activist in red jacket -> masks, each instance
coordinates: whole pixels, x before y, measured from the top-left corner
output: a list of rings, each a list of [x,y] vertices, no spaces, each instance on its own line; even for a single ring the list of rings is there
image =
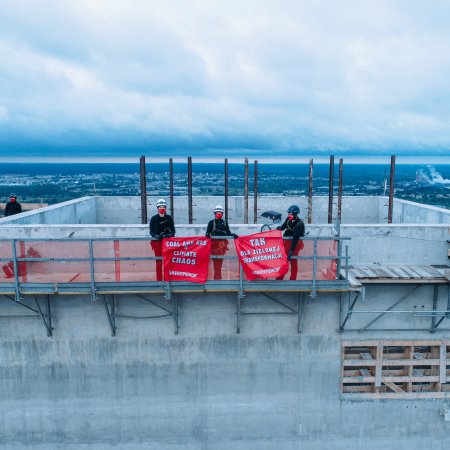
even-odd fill
[[[279,230],[284,231],[283,237],[292,237],[292,240],[284,240],[284,244],[288,259],[290,260],[291,269],[290,280],[294,280],[297,278],[298,268],[298,262],[296,258],[292,258],[292,256],[298,256],[298,253],[304,248],[303,242],[299,239],[305,235],[305,226],[303,221],[298,216],[300,212],[300,208],[296,205],[292,205],[287,209],[288,216],[282,225],[276,228]],[[283,277],[277,277],[277,281],[283,279]]]
[[[238,238],[237,234],[231,232],[228,223],[223,218],[224,209],[221,205],[217,205],[214,210],[215,218],[209,221],[206,232],[206,237],[214,236],[215,237],[220,237],[231,236],[234,238]],[[223,256],[226,252],[228,248],[228,239],[212,239],[211,254],[213,256]],[[222,279],[221,270],[223,262],[223,258],[213,258],[214,280],[218,280]]]
[[[158,213],[151,218],[149,226],[151,236],[156,239],[151,241],[151,246],[156,257],[162,257],[162,243],[161,239],[163,238],[175,236],[175,229],[172,217],[166,213],[167,202],[163,199],[159,199],[156,204],[158,211]],[[163,262],[159,258],[156,262],[156,275],[157,281],[163,281],[162,270]]]

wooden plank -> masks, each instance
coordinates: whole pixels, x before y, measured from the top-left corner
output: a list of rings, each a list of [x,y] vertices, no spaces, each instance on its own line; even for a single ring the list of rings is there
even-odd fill
[[[352,366],[361,367],[371,367],[376,365],[376,364],[375,360],[370,361],[368,360],[361,360],[357,359],[359,360],[345,360],[343,361],[343,365],[346,367]]]
[[[349,273],[348,275],[348,279],[350,286],[350,287],[355,288],[361,288],[363,285],[353,276]]]
[[[443,399],[450,398],[450,392],[435,392],[431,391],[421,392],[414,392],[408,393],[403,391],[402,393],[388,392],[381,392],[377,393],[373,392],[347,393],[342,393],[339,397],[343,400],[356,400],[379,399],[377,400],[386,399],[402,399],[400,400],[409,399]]]
[[[351,269],[351,274],[356,278],[366,278],[366,275],[357,268],[356,269],[355,267]]]
[[[430,266],[423,266],[423,270],[424,270],[430,274],[433,278],[441,278],[443,277],[443,273],[442,273]]]
[[[411,377],[403,375],[404,376],[390,376],[382,377],[382,380],[385,380],[389,382],[396,382],[401,383],[410,381],[414,382],[427,383],[438,382],[439,380],[439,376],[437,375],[432,375],[414,376],[411,380]]]
[[[387,274],[390,278],[395,279],[396,279],[400,278],[398,274],[394,271],[393,271],[391,267],[389,267],[383,266],[382,271]]]
[[[369,377],[361,376],[353,376],[347,377],[349,376],[344,376],[343,379],[343,383],[372,383],[375,381],[375,377],[373,376],[367,376]]]
[[[413,265],[409,267],[413,268],[412,269],[424,278],[426,279],[430,279],[435,278],[420,266]]]
[[[382,370],[383,349],[383,345],[377,345],[376,352],[376,356],[375,377],[375,388],[379,388],[381,386]]]
[[[383,366],[439,366],[440,364],[440,360],[438,359],[431,359],[413,360],[409,359],[401,360],[398,359],[392,360],[383,359]]]
[[[364,266],[363,267],[359,266],[358,265],[358,270],[364,274],[366,278],[374,278],[377,276],[371,270]]]
[[[389,266],[389,269],[394,272],[400,277],[398,278],[405,279],[403,278],[409,279],[410,277],[405,271],[404,272],[400,266]]]
[[[450,346],[450,340],[441,340],[443,339],[435,340],[397,340],[375,339],[370,340],[345,340],[341,342],[344,347],[373,347],[379,345],[392,346],[390,347],[396,346],[397,347],[414,345],[415,346],[424,346],[443,345]]]
[[[441,344],[439,353],[440,359],[439,375],[440,381],[441,384],[445,384],[447,382],[446,367],[446,360],[447,362],[446,353],[446,346]]]
[[[402,266],[401,268],[409,277],[410,278],[414,279],[419,278],[419,274],[411,270],[410,270],[408,266]]]
[[[393,383],[383,380],[383,384],[384,384],[388,387],[393,391],[397,393],[406,393],[401,388]]]
[[[377,278],[377,276],[375,272],[373,271],[371,267],[367,267],[366,266],[365,271],[369,276],[369,278]]]

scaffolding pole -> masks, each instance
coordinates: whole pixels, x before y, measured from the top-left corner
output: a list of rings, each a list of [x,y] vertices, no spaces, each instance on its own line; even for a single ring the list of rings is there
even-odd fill
[[[329,190],[328,211],[328,223],[330,224],[332,223],[333,207],[333,193],[334,171],[334,156],[332,155],[330,156],[329,173]]]
[[[389,196],[388,213],[388,223],[392,223],[393,215],[393,210],[394,192],[394,188],[395,168],[395,164],[396,158],[393,154],[391,157],[390,174]]]
[[[258,212],[258,162],[256,159],[254,162],[254,224],[257,224]]]
[[[146,177],[146,167],[145,156],[140,156],[140,185],[141,207],[141,224],[147,224],[147,200]]]
[[[173,221],[174,219],[174,190],[173,169],[173,160],[171,157],[169,160],[169,187],[170,207],[170,216],[171,214]]]
[[[311,159],[309,163],[309,179],[308,200],[308,215],[307,220],[310,225],[312,222],[312,215],[313,185],[313,159]]]
[[[192,157],[188,157],[188,223],[191,224],[193,223],[193,205],[192,184]]]

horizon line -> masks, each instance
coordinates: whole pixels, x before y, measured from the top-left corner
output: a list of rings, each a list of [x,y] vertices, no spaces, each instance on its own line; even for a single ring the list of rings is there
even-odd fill
[[[37,164],[41,163],[54,164],[67,164],[74,163],[95,164],[102,163],[117,164],[134,163],[139,164],[139,157],[56,157],[25,157],[18,161],[16,157],[0,157],[0,163],[15,164]],[[250,163],[256,161],[262,164],[308,164],[312,159],[315,163],[322,164],[329,163],[330,157],[319,156],[308,158],[303,157],[285,158],[280,157],[276,158],[248,158]],[[442,156],[412,156],[396,156],[396,164],[450,164],[450,158]],[[390,156],[373,156],[367,157],[355,156],[344,158],[340,158],[335,156],[335,164],[339,164],[339,159],[343,159],[346,164],[390,164]],[[225,158],[220,158],[216,157],[212,158],[192,157],[193,162],[202,163],[223,163]],[[141,155],[146,157],[146,162],[151,163],[168,163],[170,158],[156,157],[149,157]],[[245,156],[241,158],[227,158],[229,164],[243,164]],[[173,163],[187,163],[187,157],[172,157]]]

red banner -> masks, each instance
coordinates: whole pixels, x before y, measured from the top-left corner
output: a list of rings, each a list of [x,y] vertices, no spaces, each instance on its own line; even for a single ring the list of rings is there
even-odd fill
[[[163,249],[164,275],[165,281],[185,281],[199,283],[205,283],[207,279],[209,261],[211,245],[211,239],[206,237],[202,238],[196,237],[182,237],[178,238],[175,237],[163,239]]]
[[[265,232],[240,237],[234,240],[239,260],[249,281],[260,279],[267,279],[280,276],[285,275],[289,269],[289,265],[283,242],[281,231],[277,230]]]

